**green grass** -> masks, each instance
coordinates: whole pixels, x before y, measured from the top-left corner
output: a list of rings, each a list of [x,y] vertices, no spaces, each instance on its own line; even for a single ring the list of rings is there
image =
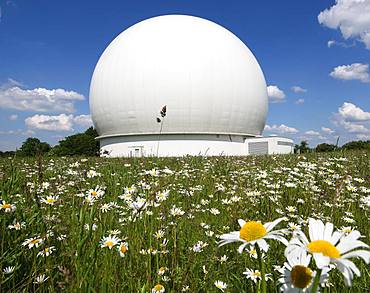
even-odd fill
[[[354,227],[364,235],[363,241],[369,245],[369,207],[362,202],[364,198],[369,196],[370,180],[369,153],[333,153],[325,155],[250,157],[194,157],[178,158],[114,159],[90,158],[86,161],[76,158],[0,159],[0,199],[15,205],[16,209],[10,212],[0,211],[0,287],[3,292],[59,291],[74,292],[150,292],[157,283],[162,284],[168,292],[180,292],[188,286],[188,292],[222,292],[213,285],[217,279],[227,283],[226,292],[258,292],[260,284],[256,284],[242,275],[246,268],[259,269],[258,260],[250,257],[247,252],[237,253],[238,243],[218,247],[219,235],[240,229],[237,219],[258,220],[264,223],[286,215],[287,220],[279,224],[278,229],[287,228],[289,222],[301,225],[303,231],[308,231],[304,221],[312,217],[332,222],[338,230],[344,226]],[[353,260],[361,272],[361,277],[355,277],[351,289],[345,287],[342,275],[334,269],[330,274],[331,288],[322,288],[322,292],[364,292],[370,291],[370,268],[363,261]],[[271,274],[272,280],[267,282],[267,292],[279,292],[277,280],[280,274],[273,267],[284,264],[284,245],[276,241],[268,240],[270,247],[264,262],[267,273]],[[128,242],[129,248],[124,257],[120,257],[116,245],[112,250],[99,246],[102,237],[112,234],[112,230],[117,230],[117,237]],[[147,202],[139,209],[133,209],[127,201],[118,196],[124,194],[124,188],[134,185],[138,190],[132,196],[144,198]],[[105,190],[105,194],[91,205],[84,203],[86,192],[98,186]],[[41,237],[45,242],[38,247],[29,249],[21,244],[30,237]],[[43,248],[52,246],[56,249],[48,257],[36,256]],[[169,197],[163,202],[156,201],[156,193],[169,190]],[[47,196],[60,196],[54,205],[48,205],[41,200]],[[207,244],[200,252],[194,252],[192,248],[199,240]],[[175,206],[185,212],[180,216],[171,216],[171,209]],[[8,228],[15,221],[24,222],[24,226],[19,230]],[[43,273],[48,279],[40,284],[35,284],[35,278]],[[4,275],[3,270],[10,266],[15,266],[14,273]],[[101,175],[87,178],[88,170],[94,170]],[[160,171],[158,177],[144,172],[152,169]],[[165,233],[159,240],[153,235],[160,230]],[[168,268],[162,276],[157,273],[160,267]],[[296,212],[290,213],[286,210],[288,206],[296,207]],[[102,205],[111,203],[107,212],[101,209]],[[221,264],[220,259],[224,254],[229,258]],[[48,188],[42,188],[42,183],[49,183]]]

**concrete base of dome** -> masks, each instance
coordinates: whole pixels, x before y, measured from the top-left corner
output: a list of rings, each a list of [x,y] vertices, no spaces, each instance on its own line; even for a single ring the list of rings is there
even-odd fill
[[[101,152],[103,156],[112,157],[151,157],[155,156],[164,157],[179,157],[188,155],[199,156],[218,156],[222,155],[231,156],[259,155],[264,154],[286,154],[293,153],[294,148],[294,144],[291,139],[280,137],[249,137],[238,135],[212,134],[163,134],[159,135],[110,136],[98,138],[100,141]]]

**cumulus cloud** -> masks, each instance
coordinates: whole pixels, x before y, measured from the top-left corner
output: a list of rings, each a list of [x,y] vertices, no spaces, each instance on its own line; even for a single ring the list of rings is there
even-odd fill
[[[303,104],[305,100],[302,98],[298,99],[295,101],[295,104]]]
[[[327,127],[321,127],[321,130],[325,133],[329,134],[333,134],[335,131]]]
[[[305,134],[311,136],[320,136],[320,133],[316,131],[312,130],[308,130],[310,131],[306,131]]]
[[[370,121],[370,112],[365,111],[353,104],[348,102],[344,102],[343,104],[338,110],[339,115],[345,119],[347,121],[352,121],[356,122],[361,121]]]
[[[8,85],[0,87],[0,108],[14,109],[22,111],[51,112],[56,113],[61,112],[74,113],[75,109],[74,105],[75,101],[80,101],[85,99],[84,96],[74,91],[69,91],[62,89],[47,89],[43,88],[27,89],[23,89],[19,83],[9,78],[8,83],[12,83],[10,87]]]
[[[85,127],[92,126],[92,120],[90,115],[81,115],[74,117],[74,123],[75,123],[81,126],[87,126]]]
[[[365,111],[359,107],[349,102],[345,102],[342,106],[338,108],[338,112],[334,114],[332,121],[335,125],[341,128],[347,132],[353,134],[370,134],[370,112]]]
[[[344,39],[353,38],[362,42],[365,44],[366,48],[370,50],[370,0],[336,0],[335,4],[329,8],[321,12],[318,16],[319,23],[331,29],[339,29]]]
[[[290,89],[294,92],[297,93],[303,93],[307,92],[307,89],[305,89],[299,86],[294,86]]]
[[[91,120],[90,115],[85,115],[73,116],[72,114],[66,115],[68,114],[62,114],[54,116],[36,114],[36,115],[26,118],[25,121],[26,124],[29,128],[34,129],[53,131],[74,131],[73,126],[76,124],[82,126],[89,126],[93,124]]]
[[[31,128],[36,129],[54,131],[69,131],[73,130],[72,125],[73,127],[73,115],[71,115],[61,114],[57,116],[41,115],[37,114],[33,116],[26,118],[25,121],[26,125]]]
[[[368,70],[369,68],[369,64],[354,63],[350,65],[343,65],[335,67],[331,73],[330,72],[330,76],[337,79],[348,80],[358,80],[365,83],[370,82],[370,78]]]
[[[265,126],[264,130],[271,132],[275,132],[283,134],[285,133],[294,134],[299,132],[296,128],[287,126],[283,124],[279,125],[271,125],[273,126],[267,125]]]
[[[268,97],[269,97],[271,102],[273,103],[284,102],[286,97],[284,92],[275,85],[271,85],[267,86]]]

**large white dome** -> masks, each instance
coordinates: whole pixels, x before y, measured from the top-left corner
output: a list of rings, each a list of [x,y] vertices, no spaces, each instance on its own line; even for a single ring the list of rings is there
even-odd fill
[[[162,134],[219,134],[253,136],[260,135],[265,125],[268,103],[265,79],[258,63],[252,53],[243,42],[228,30],[210,21],[197,17],[181,15],[166,15],[148,19],[131,26],[114,39],[101,56],[93,74],[90,90],[90,108],[94,124],[101,138],[123,136],[159,134],[159,126],[155,119],[163,106],[167,104],[167,114],[163,126]]]

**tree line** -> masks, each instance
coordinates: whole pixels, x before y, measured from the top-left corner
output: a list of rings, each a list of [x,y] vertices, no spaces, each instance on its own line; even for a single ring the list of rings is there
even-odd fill
[[[0,151],[0,157],[18,156],[25,157],[29,157],[41,155],[56,156],[95,156],[99,155],[99,142],[95,139],[98,135],[97,131],[92,126],[85,131],[85,132],[67,136],[56,145],[52,147],[47,142],[42,142],[37,138],[29,137],[17,151]],[[300,144],[296,144],[294,149],[295,153],[322,152],[328,152],[340,150],[366,150],[370,151],[370,140],[364,141],[352,141],[347,143],[340,147],[333,144],[323,143],[319,144],[314,148],[310,148],[307,141],[301,141]]]
[[[99,142],[95,139],[98,135],[97,131],[93,127],[89,127],[85,132],[72,135],[66,137],[62,140],[56,145],[52,147],[46,142],[42,142],[37,138],[32,137],[28,138],[23,142],[21,147],[15,151],[10,151],[0,152],[0,156],[3,157],[14,156],[14,155],[22,157],[29,157],[41,155],[56,156],[72,156],[76,155],[91,156],[95,156],[99,154]]]
[[[308,142],[306,141],[301,141],[301,143],[295,145],[295,150],[294,148],[295,153],[299,153],[318,152],[329,152],[339,150],[366,150],[370,151],[370,140],[364,141],[359,140],[361,141],[351,141],[347,143],[340,147],[333,144],[323,143],[319,144],[314,148],[310,148]]]

